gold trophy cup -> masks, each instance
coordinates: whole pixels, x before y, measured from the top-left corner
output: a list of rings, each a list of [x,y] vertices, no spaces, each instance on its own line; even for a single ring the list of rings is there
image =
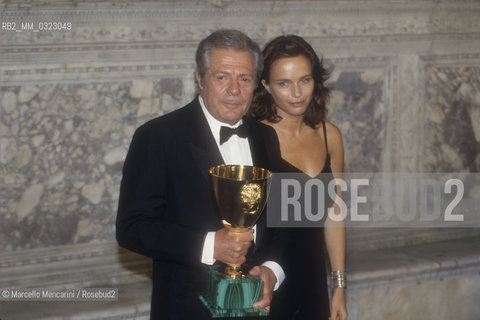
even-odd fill
[[[270,179],[272,175],[270,171],[260,167],[240,165],[218,165],[210,169],[210,173],[215,197],[219,210],[220,219],[229,232],[238,233],[246,232],[255,225],[265,206],[267,199]],[[229,264],[222,269],[216,266],[211,269],[205,292],[199,296],[203,303],[209,310],[213,317],[235,317],[269,315],[265,309],[252,309],[252,304],[261,299],[263,284],[261,279],[248,275],[242,268],[240,264]]]

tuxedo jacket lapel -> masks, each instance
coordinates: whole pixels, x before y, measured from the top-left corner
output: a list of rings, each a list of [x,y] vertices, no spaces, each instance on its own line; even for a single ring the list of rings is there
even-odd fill
[[[209,169],[213,166],[224,163],[223,159],[212,134],[205,116],[197,99],[192,107],[192,117],[188,127],[183,129],[191,132],[191,141],[189,146],[194,160],[194,164],[198,167],[205,179],[209,180]]]

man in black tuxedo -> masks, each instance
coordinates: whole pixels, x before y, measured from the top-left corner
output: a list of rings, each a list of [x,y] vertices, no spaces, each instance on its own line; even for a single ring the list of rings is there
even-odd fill
[[[241,234],[230,233],[223,226],[219,218],[209,175],[209,168],[219,164],[244,164],[270,168],[273,162],[281,156],[275,131],[270,127],[243,117],[248,109],[262,64],[261,52],[257,44],[241,32],[234,30],[218,30],[200,42],[196,55],[196,78],[201,94],[189,104],[175,111],[152,120],[139,127],[135,133],[124,165],[117,220],[117,240],[121,246],[153,258],[153,285],[151,319],[209,319],[208,313],[196,296],[204,287],[209,266],[217,261],[233,264],[240,264],[246,262],[248,253],[248,263],[255,266],[250,273],[261,277],[264,282],[264,294],[262,299],[253,305],[257,308],[269,307],[273,290],[280,285],[285,276],[282,270],[284,245],[287,238],[282,229],[266,229],[265,214],[258,221],[255,230]],[[236,128],[233,135],[220,136],[220,131],[230,131],[221,127]]]

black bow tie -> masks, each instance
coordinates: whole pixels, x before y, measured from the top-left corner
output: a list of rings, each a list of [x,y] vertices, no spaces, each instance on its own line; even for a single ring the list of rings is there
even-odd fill
[[[232,128],[224,126],[221,126],[220,131],[220,145],[221,145],[230,139],[231,136],[235,134],[242,138],[247,138],[248,136],[248,130],[246,125],[242,124],[236,128]]]

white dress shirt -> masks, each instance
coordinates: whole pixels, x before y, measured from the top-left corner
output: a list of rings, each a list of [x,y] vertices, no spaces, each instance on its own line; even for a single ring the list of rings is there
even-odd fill
[[[221,126],[226,126],[232,128],[236,128],[242,124],[242,119],[233,125],[230,125],[219,121],[212,116],[207,109],[201,96],[199,96],[199,101],[217,145],[223,158],[225,164],[230,165],[253,165],[251,153],[248,138],[242,138],[235,134],[230,137],[229,140],[220,145],[220,130]],[[216,261],[214,258],[214,248],[215,232],[208,232],[205,238],[201,262],[205,264],[211,265]],[[278,288],[285,278],[285,275],[283,270],[278,263],[271,261],[267,261],[262,265],[269,267],[274,273],[277,278],[277,283],[275,284],[274,291]],[[254,241],[256,241],[256,232],[254,232]],[[256,225],[252,228],[256,231]]]

